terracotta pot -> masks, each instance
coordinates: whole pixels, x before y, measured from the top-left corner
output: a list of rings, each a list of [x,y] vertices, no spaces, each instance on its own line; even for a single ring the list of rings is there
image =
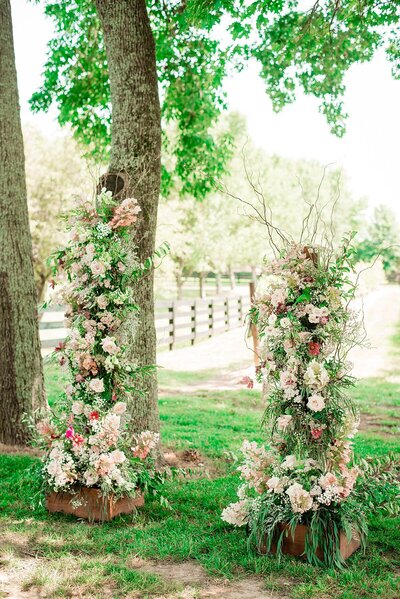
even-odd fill
[[[285,554],[295,556],[302,556],[305,551],[305,540],[309,526],[299,524],[295,527],[293,537],[288,526],[281,524],[279,527],[279,532],[285,529],[286,533],[283,538],[281,549],[282,553]],[[352,538],[349,542],[344,532],[340,532],[340,553],[343,559],[347,559],[359,548],[361,543],[358,539]],[[324,560],[323,552],[321,548],[318,548],[316,553],[318,558],[322,561]],[[276,543],[272,543],[271,546],[270,553],[276,554],[277,549]],[[265,542],[260,548],[260,553],[267,553]]]
[[[132,513],[136,507],[144,506],[144,495],[140,494],[133,498],[127,497],[116,498],[112,494],[106,497],[102,495],[100,490],[95,488],[81,487],[74,492],[51,492],[46,498],[46,508],[51,513],[62,512],[60,513],[71,514],[77,517],[86,519],[90,521],[109,521],[118,515]]]

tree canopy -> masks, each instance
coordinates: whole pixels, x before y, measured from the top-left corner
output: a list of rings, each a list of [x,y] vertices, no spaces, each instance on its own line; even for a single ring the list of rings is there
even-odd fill
[[[226,107],[224,79],[233,69],[242,70],[250,59],[257,62],[268,94],[276,111],[293,102],[299,89],[316,97],[333,133],[339,136],[344,135],[347,115],[343,104],[344,76],[353,64],[370,60],[377,49],[383,47],[393,65],[393,76],[400,77],[400,39],[396,32],[400,17],[400,0],[381,1],[367,0],[317,0],[313,3],[296,0],[163,0],[147,0],[147,7],[156,44],[158,76],[162,99],[162,116],[164,125],[163,154],[171,158],[162,165],[162,191],[165,196],[178,184],[181,193],[203,198],[211,189],[214,180],[222,175],[232,154],[232,136],[215,126],[221,113]],[[94,3],[90,0],[44,0],[45,12],[55,22],[55,36],[49,43],[42,87],[30,98],[33,111],[47,110],[54,101],[58,107],[60,124],[71,124],[75,136],[98,158],[106,160],[110,145],[111,110],[108,72],[103,37]],[[171,137],[167,124],[172,122],[174,133]]]

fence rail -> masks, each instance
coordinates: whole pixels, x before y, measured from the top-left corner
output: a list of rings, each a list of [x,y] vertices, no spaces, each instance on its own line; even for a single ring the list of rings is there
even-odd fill
[[[158,347],[168,347],[171,351],[177,344],[193,343],[239,326],[243,323],[250,304],[250,299],[246,296],[236,296],[228,297],[218,296],[213,298],[173,301],[160,301],[155,303],[155,319]],[[48,351],[53,348],[67,336],[67,330],[64,326],[64,308],[60,306],[43,312],[39,326],[42,349]]]

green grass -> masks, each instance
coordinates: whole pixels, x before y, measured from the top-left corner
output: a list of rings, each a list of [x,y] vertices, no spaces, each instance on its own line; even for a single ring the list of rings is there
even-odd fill
[[[233,530],[221,521],[220,512],[235,496],[238,480],[227,452],[238,450],[244,438],[261,440],[260,419],[263,407],[257,392],[243,390],[229,392],[197,391],[189,395],[175,393],[159,400],[164,446],[175,449],[196,448],[205,458],[204,476],[196,476],[168,483],[165,490],[173,509],[168,510],[150,502],[135,516],[126,516],[102,525],[90,525],[68,516],[48,515],[44,508],[33,509],[31,501],[39,482],[27,476],[27,468],[37,459],[24,455],[0,455],[1,486],[0,491],[0,524],[3,534],[3,560],[10,556],[22,558],[27,555],[40,557],[38,568],[25,578],[25,587],[38,586],[45,597],[71,597],[78,589],[82,597],[149,597],[179,590],[183,584],[167,581],[157,575],[135,568],[134,559],[138,556],[145,559],[182,561],[195,560],[212,576],[231,579],[257,574],[262,578],[266,589],[282,590],[282,581],[287,582],[283,591],[294,599],[317,598],[359,599],[368,598],[397,599],[400,595],[399,581],[400,563],[400,519],[387,520],[374,517],[370,519],[370,534],[366,554],[355,553],[345,570],[338,572],[315,568],[299,560],[284,557],[280,563],[272,556],[256,556],[247,554],[245,530]],[[356,439],[357,455],[384,455],[389,451],[400,452],[400,441],[392,424],[399,411],[400,385],[375,379],[360,382],[353,393],[364,414],[375,418]],[[176,373],[161,371],[161,386],[175,388],[182,384],[203,382],[210,374]],[[46,382],[50,401],[54,402],[63,382],[59,373],[53,366],[46,368]]]

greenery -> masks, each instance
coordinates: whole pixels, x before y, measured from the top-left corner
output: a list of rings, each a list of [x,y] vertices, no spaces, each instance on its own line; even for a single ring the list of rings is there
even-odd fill
[[[370,263],[379,258],[387,279],[391,282],[400,282],[400,228],[395,215],[388,207],[381,205],[374,210],[373,218],[363,236],[364,237],[357,246],[356,256],[358,260],[366,263]]]
[[[399,20],[398,0],[375,3],[371,0],[319,0],[312,5],[295,0],[241,2],[237,0],[165,0],[147,0],[146,4],[155,41],[164,127],[164,159],[162,175],[162,187],[165,195],[177,183],[182,193],[202,198],[212,189],[214,179],[221,176],[231,155],[232,141],[229,131],[221,131],[216,125],[220,114],[226,107],[223,79],[234,69],[243,69],[250,59],[260,65],[260,74],[276,111],[294,100],[298,89],[315,96],[333,132],[340,137],[344,134],[346,114],[342,99],[345,88],[344,75],[353,64],[370,60],[377,49],[383,47],[393,65],[393,76],[399,75],[397,66],[400,50],[396,27]],[[44,0],[45,12],[55,23],[55,36],[49,43],[42,87],[32,96],[31,104],[33,111],[48,110],[53,102],[57,105],[60,125],[71,124],[77,138],[98,158],[107,159],[110,143],[111,111],[107,62],[102,34],[94,3],[90,0]]]
[[[197,391],[188,394],[170,393],[182,383],[197,383],[216,373],[175,373],[159,370],[160,386],[164,391],[160,401],[163,440],[165,447],[175,451],[194,449],[200,453],[203,465],[193,470],[192,475],[178,482],[167,483],[165,491],[171,501],[171,511],[150,502],[133,517],[120,517],[111,523],[91,526],[67,516],[49,516],[42,506],[33,511],[32,500],[39,482],[28,477],[26,469],[38,460],[27,455],[1,455],[0,525],[4,536],[2,561],[37,556],[37,569],[24,578],[24,589],[37,585],[47,597],[70,597],[80,592],[86,598],[121,597],[128,596],[144,598],[181,589],[183,585],[136,567],[138,558],[173,561],[195,560],[213,577],[233,580],[251,575],[261,576],[266,590],[281,590],[284,586],[285,594],[296,599],[335,597],[342,599],[378,598],[398,599],[398,570],[400,566],[400,519],[370,515],[368,543],[365,556],[359,551],[350,559],[347,569],[338,572],[315,567],[299,560],[284,557],[280,563],[273,557],[247,554],[245,530],[233,530],[222,522],[219,515],[226,504],[234,500],[238,477],[233,474],[232,453],[237,451],[244,437],[258,441],[262,439],[259,423],[263,408],[258,392],[246,390],[231,392]],[[361,456],[384,456],[391,452],[399,454],[400,446],[397,430],[400,385],[378,379],[362,380],[352,394],[363,414],[367,411],[374,418],[373,426],[367,422],[356,440],[356,453]],[[50,403],[54,402],[63,383],[54,367],[47,365],[45,374]],[[396,411],[396,418],[387,417]]]

